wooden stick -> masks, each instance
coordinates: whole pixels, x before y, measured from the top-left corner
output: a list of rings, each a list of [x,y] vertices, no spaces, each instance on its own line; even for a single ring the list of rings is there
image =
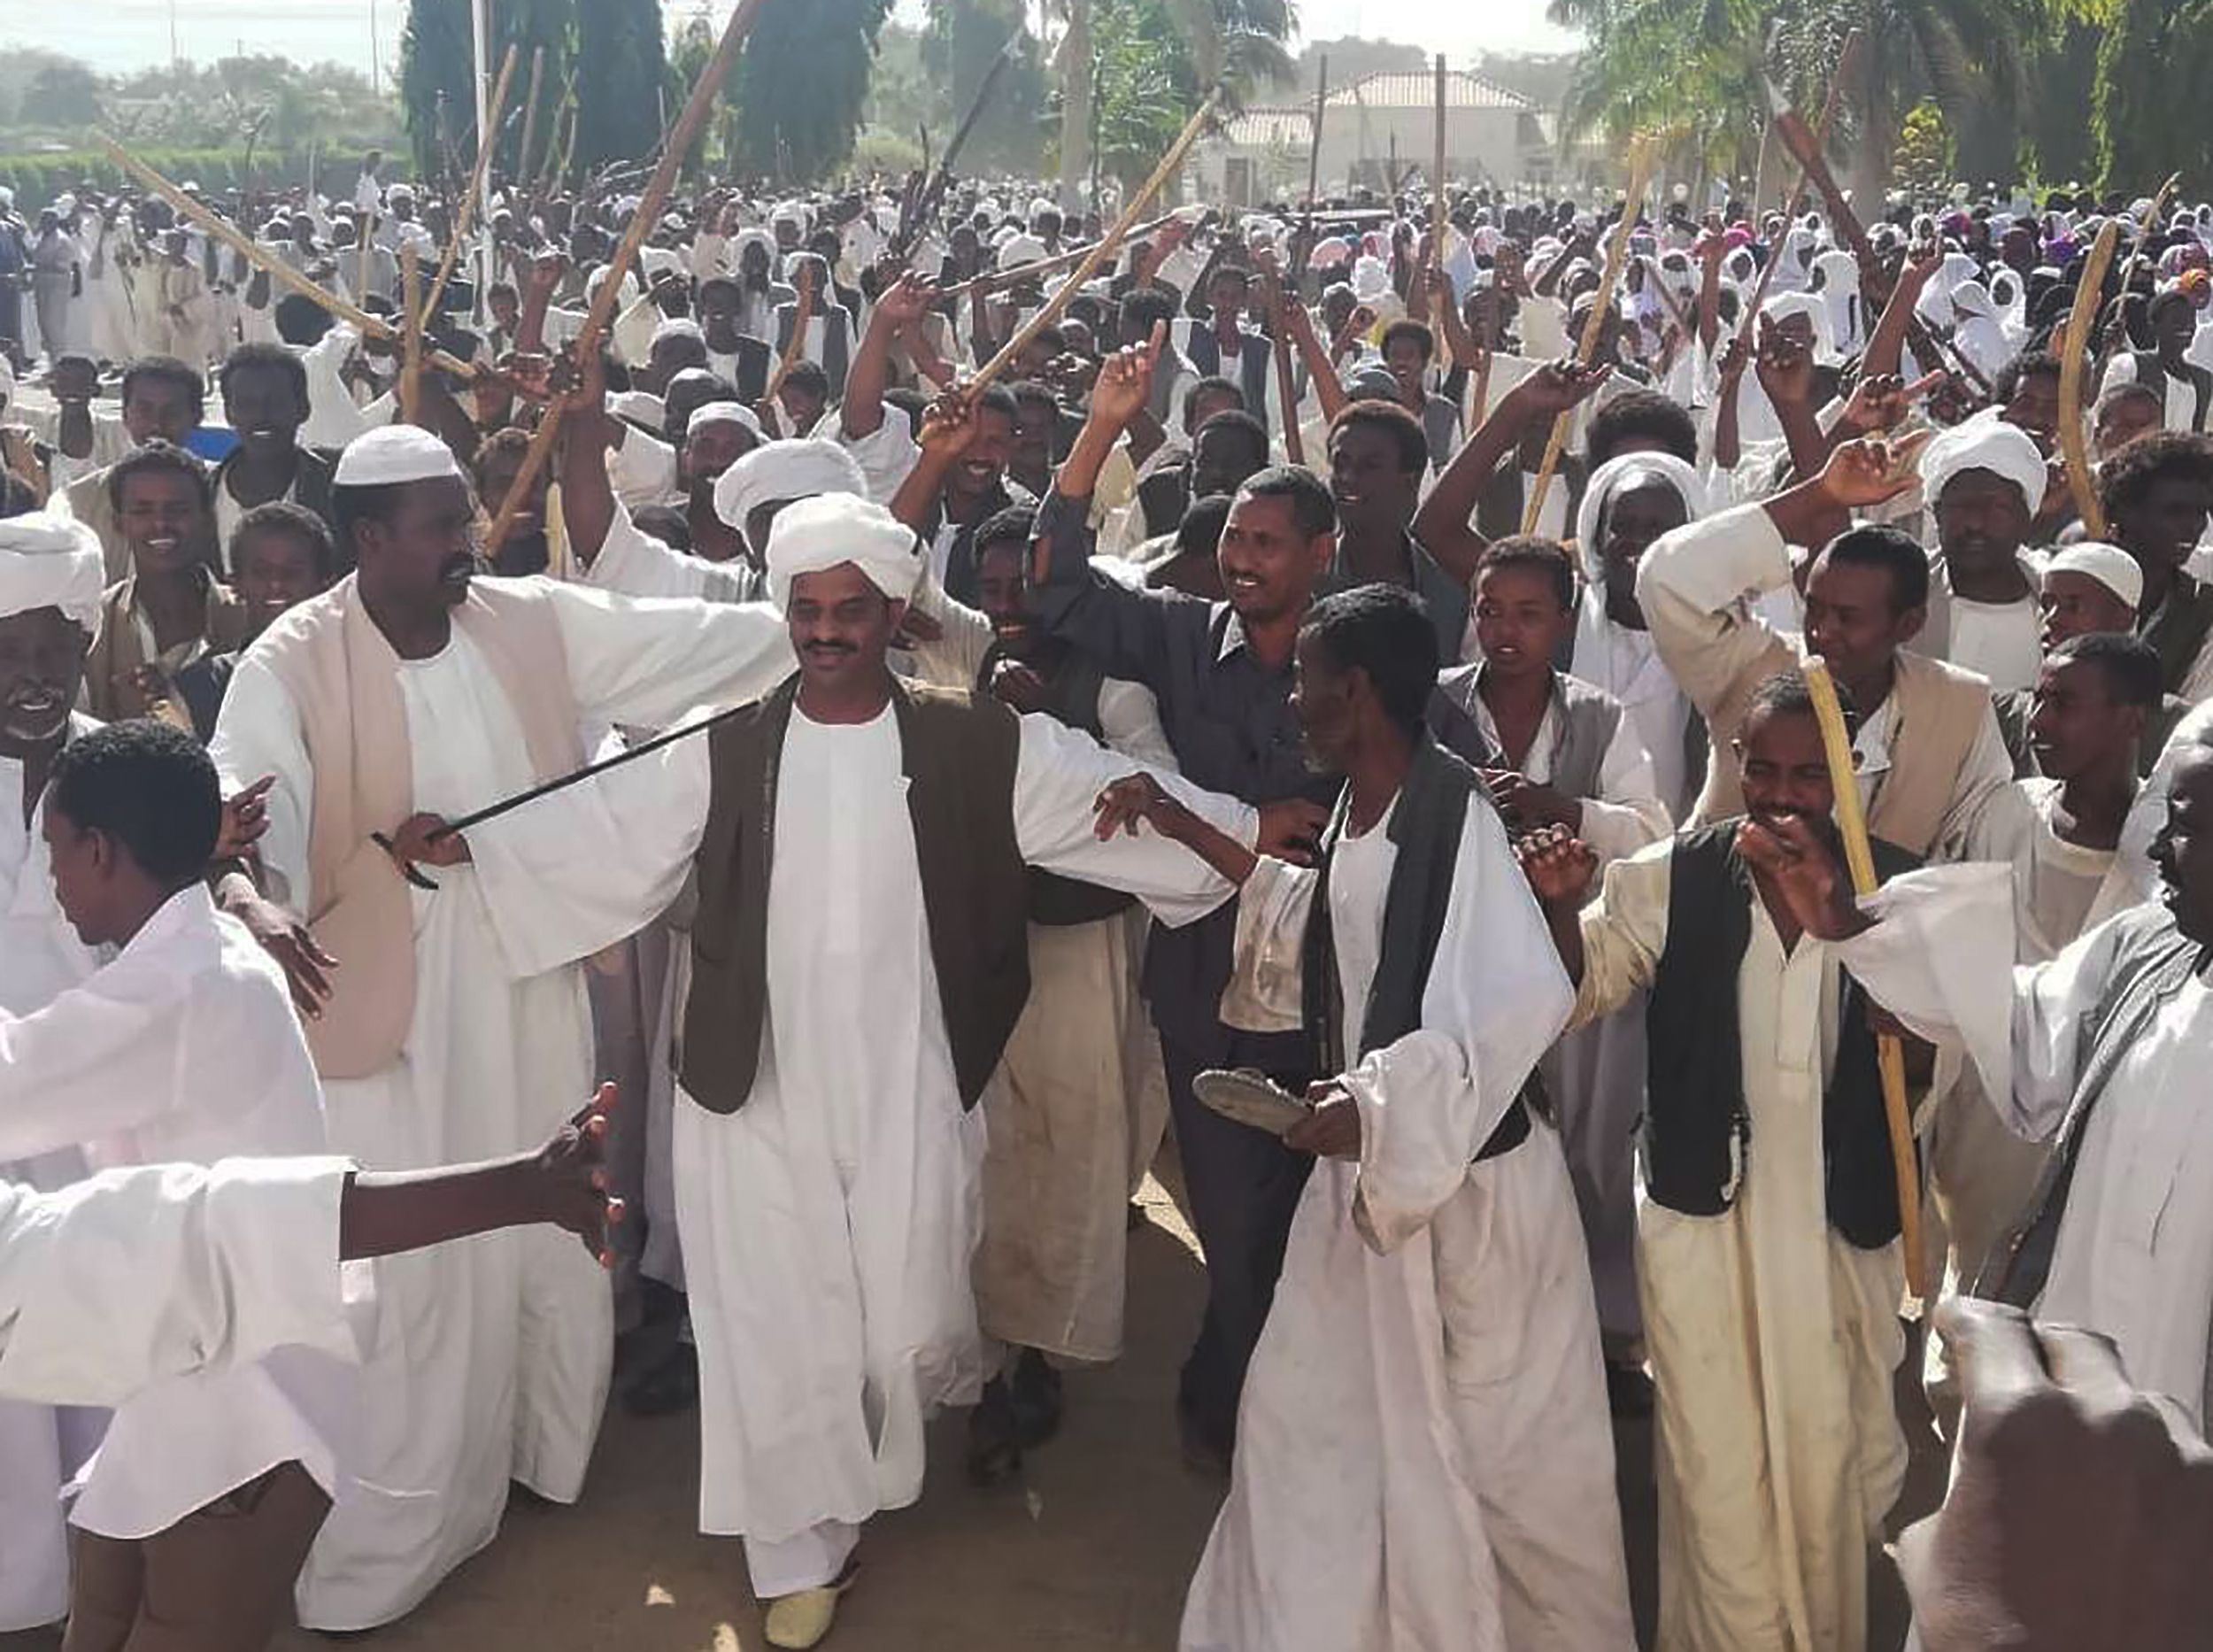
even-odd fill
[[[513,183],[519,189],[532,175],[529,169],[530,154],[533,149],[542,90],[546,49],[541,43],[535,50],[523,128],[515,166],[511,176]]]
[[[181,214],[243,256],[251,266],[269,274],[274,282],[309,298],[328,313],[356,327],[365,336],[397,342],[402,335],[398,327],[323,289],[284,263],[105,135],[97,140],[113,162],[168,203]],[[480,369],[439,351],[428,355],[429,365],[467,377],[475,377]],[[364,241],[364,263],[366,267],[367,243]]]
[[[1319,54],[1315,121],[1310,146],[1306,204],[1309,220],[1317,203],[1320,160],[1329,84],[1328,56],[1325,52]]]
[[[1808,658],[1800,667],[1820,726],[1834,796],[1833,811],[1855,894],[1862,897],[1874,893],[1878,885],[1868,831],[1861,805],[1851,744],[1833,683],[1825,661],[1817,656]],[[1883,1033],[1878,1039],[1878,1068],[1896,1184],[1905,1273],[1911,1294],[1926,1301],[1927,1285],[1921,1244],[1921,1184],[1908,1110],[1902,1046],[1897,1036]]]
[[[1306,461],[1299,418],[1285,309],[1289,304],[1300,301],[1294,296],[1284,292],[1272,320],[1273,332],[1271,345],[1278,395],[1284,412],[1285,455],[1289,464],[1303,467]]]
[[[411,242],[403,243],[401,250],[404,331],[399,398],[403,422],[416,423],[420,411],[420,383],[422,367],[422,333],[428,313],[420,305],[420,271],[417,247]]]
[[[1010,338],[963,390],[971,395],[1002,375],[1037,335],[1054,322],[1106,258],[1114,252],[1130,232],[1138,214],[1178,168],[1218,107],[1222,94],[1219,88],[1210,93],[1141,188],[1130,197],[1119,219],[1032,319]]]
[[[502,114],[520,48],[511,42],[504,59],[488,108],[484,131],[480,134],[480,147],[467,190],[454,212],[451,236],[420,313],[420,326],[427,328],[449,282],[472,225],[474,212],[484,188],[486,176],[496,148]]]
[[[719,91],[734,65],[737,51],[765,0],[741,0],[732,13],[716,50],[664,143],[660,158],[587,313],[573,348],[580,359],[596,351],[620,303],[622,283],[650,230],[659,222],[682,161],[701,132]],[[518,475],[486,537],[483,556],[493,560],[511,530],[520,506],[549,461],[567,404],[557,401],[548,409],[526,451]]]
[[[1815,132],[1816,143],[1824,145],[1839,104],[1847,72],[1856,54],[1862,35],[1856,27],[1847,35]],[[1749,347],[1756,319],[1780,261],[1780,244],[1761,269],[1753,294],[1739,318],[1736,336],[1739,347]],[[1789,208],[1803,192],[1808,174],[1801,166],[1795,182],[1785,190],[1782,204],[1787,220]]]
[[[999,271],[989,272],[952,285],[937,289],[935,296],[939,299],[961,299],[978,290],[989,292],[1001,287],[1015,285],[1034,276],[1040,276],[1079,262],[1090,254],[1091,248],[1086,245]],[[1138,237],[1156,231],[1176,216],[1170,212],[1134,227],[1128,234]]]
[[[1586,367],[1592,359],[1626,263],[1630,233],[1640,211],[1651,166],[1651,146],[1639,140],[1632,151],[1630,181],[1592,309],[1578,345],[1577,360]],[[1572,409],[1555,417],[1540,467],[1526,505],[1522,532],[1535,534],[1543,506],[1567,438],[1572,417]]]
[[[772,410],[783,385],[805,352],[808,326],[813,317],[815,292],[812,283],[801,283],[795,300],[792,332],[783,351],[761,398],[761,407]]]
[[[1431,270],[1442,274],[1447,216],[1446,197],[1447,69],[1446,57],[1441,52],[1435,57],[1435,119],[1431,224]]]
[[[2087,536],[2101,540],[2107,530],[2088,454],[2083,414],[2084,381],[2100,312],[2102,289],[2117,245],[2118,220],[2109,219],[2101,228],[2084,264],[2065,328],[2060,358],[2058,431],[2070,493]]]

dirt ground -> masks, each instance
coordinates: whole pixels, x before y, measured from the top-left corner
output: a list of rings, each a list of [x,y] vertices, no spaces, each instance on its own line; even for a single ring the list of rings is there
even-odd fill
[[[1023,1483],[979,1493],[961,1476],[960,1417],[937,1424],[929,1486],[918,1507],[875,1520],[860,1551],[863,1571],[828,1645],[837,1652],[1086,1652],[1173,1648],[1184,1586],[1201,1548],[1222,1488],[1181,1466],[1172,1415],[1176,1372],[1203,1301],[1203,1277],[1188,1230],[1166,1190],[1149,1181],[1143,1197],[1148,1221],[1132,1232],[1128,1349],[1116,1366],[1068,1377],[1066,1424],[1060,1438],[1029,1458]],[[390,1629],[343,1640],[376,1651],[756,1652],[764,1646],[737,1543],[696,1534],[696,1421],[689,1416],[642,1423],[612,1409],[582,1501],[573,1509],[513,1502],[500,1540],[452,1576],[420,1610]],[[1648,1426],[1618,1428],[1623,1497],[1640,1635],[1648,1646],[1653,1610],[1654,1513]],[[1878,1557],[1875,1570],[1871,1647],[1890,1652],[1903,1641],[1904,1606],[1890,1567]],[[1905,1509],[1917,1514],[1940,1492],[1943,1468],[1932,1451],[1918,1451]],[[0,1652],[51,1652],[52,1637],[0,1635]],[[281,1652],[316,1652],[332,1640],[298,1632],[280,1640]]]

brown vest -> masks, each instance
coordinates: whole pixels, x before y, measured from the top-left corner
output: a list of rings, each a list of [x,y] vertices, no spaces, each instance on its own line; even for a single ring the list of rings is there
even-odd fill
[[[958,1086],[964,1108],[974,1106],[996,1069],[1029,994],[1027,872],[1015,839],[1012,806],[1019,740],[1019,719],[1002,704],[962,691],[895,683],[892,691],[931,952]],[[711,1112],[733,1114],[747,1100],[757,1076],[768,992],[766,934],[780,758],[798,684],[794,675],[771,695],[709,734],[713,794],[697,861],[698,911],[692,927],[693,979],[684,1014],[680,1077],[686,1093]]]
[[[404,1048],[414,1003],[413,912],[408,889],[390,857],[369,839],[371,832],[389,832],[413,812],[412,755],[397,657],[359,600],[351,575],[330,591],[286,613],[254,645],[253,657],[266,665],[293,703],[313,775],[308,845],[310,890],[289,894],[324,949],[343,962],[323,1014],[305,1027],[319,1074],[327,1078],[364,1077],[389,1065]],[[541,582],[479,579],[453,621],[478,647],[517,715],[535,781],[549,780],[582,764],[578,715],[556,615]]]

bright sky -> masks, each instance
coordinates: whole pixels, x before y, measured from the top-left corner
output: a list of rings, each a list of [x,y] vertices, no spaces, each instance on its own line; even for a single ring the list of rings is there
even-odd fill
[[[392,66],[407,0],[100,0],[82,12],[68,8],[66,26],[57,27],[53,0],[0,0],[0,42],[48,45],[88,60],[104,72],[125,71],[166,61],[171,54],[173,24],[176,48],[183,56],[204,61],[244,50],[280,52],[303,61],[334,59],[367,71],[373,60]],[[1567,49],[1574,39],[1544,21],[1544,0],[1497,0],[1478,9],[1461,0],[1297,0],[1305,35],[1327,39],[1371,32],[1451,55],[1471,54],[1478,49],[1543,50]],[[913,22],[922,15],[926,0],[898,0],[898,16]],[[663,0],[672,15],[688,15],[701,0]],[[709,0],[708,10],[718,18],[727,15],[733,0]],[[530,0],[494,0],[494,4],[528,4]]]

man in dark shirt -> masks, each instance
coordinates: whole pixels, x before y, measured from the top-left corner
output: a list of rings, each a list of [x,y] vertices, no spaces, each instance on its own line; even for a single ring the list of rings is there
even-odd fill
[[[1338,783],[1312,771],[1290,702],[1296,634],[1335,551],[1336,512],[1326,486],[1307,470],[1280,467],[1251,475],[1235,495],[1218,555],[1229,600],[1211,603],[1169,590],[1131,590],[1091,567],[1090,493],[1126,421],[1146,405],[1152,352],[1128,350],[1108,361],[1093,390],[1088,419],[1040,512],[1033,581],[1040,621],[1111,675],[1142,683],[1154,691],[1164,731],[1184,775],[1195,784],[1299,818],[1306,834],[1317,834]],[[1160,1034],[1184,1178],[1209,1274],[1209,1304],[1180,1384],[1179,1411],[1187,1456],[1197,1463],[1227,1464],[1245,1371],[1268,1311],[1292,1216],[1311,1162],[1267,1134],[1226,1120],[1196,1102],[1191,1080],[1207,1068],[1253,1067],[1297,1089],[1313,1077],[1311,1043],[1299,1032],[1248,1033],[1223,1024],[1217,1008],[1231,969],[1236,918],[1233,906],[1180,930],[1153,930],[1143,984]]]

